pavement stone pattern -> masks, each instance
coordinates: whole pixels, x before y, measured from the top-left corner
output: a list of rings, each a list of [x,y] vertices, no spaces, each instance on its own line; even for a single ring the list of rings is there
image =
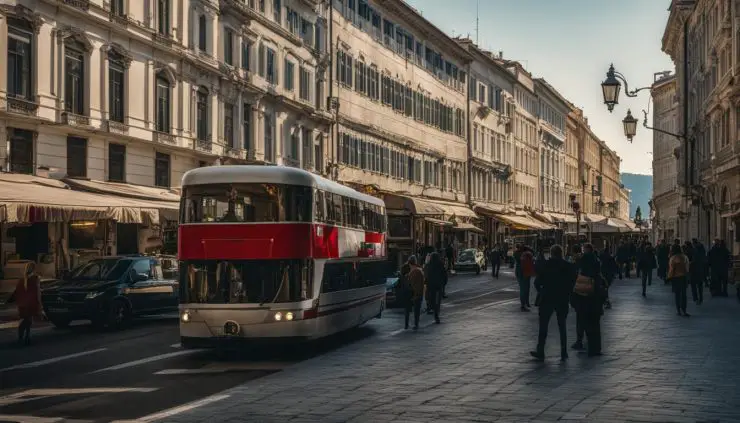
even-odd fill
[[[517,304],[511,303],[462,313],[445,320],[443,307],[442,324],[423,327],[419,332],[408,331],[392,337],[372,337],[224,392],[231,397],[161,420],[174,423],[217,422],[540,422],[740,422],[740,330],[740,305],[735,298],[711,298],[707,292],[703,306],[689,305],[690,318],[676,316],[671,289],[658,280],[648,290],[648,297],[643,300],[638,279],[616,281],[609,293],[615,308],[606,311],[603,322],[605,356],[591,359],[573,352],[566,363],[559,363],[559,344],[554,316],[551,322],[546,363],[535,363],[528,354],[536,346],[537,313],[521,313]],[[569,316],[569,342],[574,342],[575,314]]]

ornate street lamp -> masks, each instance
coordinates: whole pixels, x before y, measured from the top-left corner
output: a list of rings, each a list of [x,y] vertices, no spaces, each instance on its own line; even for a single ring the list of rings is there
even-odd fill
[[[606,74],[606,80],[603,81],[601,85],[605,104],[610,112],[612,112],[616,104],[618,104],[619,96],[621,88],[621,83],[624,83],[625,87],[625,94],[629,97],[636,97],[638,92],[644,90],[652,88],[650,87],[644,87],[631,91],[629,90],[627,82],[623,75],[615,70],[613,64],[611,64],[607,73]]]
[[[624,133],[629,142],[631,142],[636,134],[637,127],[637,123],[638,123],[637,119],[632,116],[631,112],[628,108],[627,116],[622,121],[624,129]]]

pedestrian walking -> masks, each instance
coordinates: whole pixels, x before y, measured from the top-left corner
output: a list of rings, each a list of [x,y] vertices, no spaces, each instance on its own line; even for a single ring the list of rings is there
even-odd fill
[[[675,298],[675,304],[678,316],[690,316],[687,312],[687,286],[690,268],[690,262],[688,257],[682,250],[680,246],[674,245],[671,251],[672,255],[669,262],[668,279],[671,283]]]
[[[543,361],[545,357],[545,346],[549,323],[553,313],[556,314],[560,338],[561,354],[561,360],[565,361],[568,357],[567,348],[567,317],[569,306],[569,298],[573,290],[576,278],[576,270],[574,265],[564,260],[562,246],[555,245],[550,248],[550,258],[541,265],[535,284],[540,296],[539,313],[539,330],[538,341],[536,350],[529,353],[537,360]]]
[[[520,310],[523,312],[530,312],[530,299],[531,279],[535,274],[535,268],[534,257],[530,248],[526,246],[522,246],[519,255],[515,272],[519,284],[520,294]]]
[[[665,239],[661,239],[658,244],[656,248],[657,270],[657,276],[667,284],[667,273],[668,265],[670,254],[670,248]]]
[[[43,315],[40,284],[40,278],[35,272],[35,263],[29,262],[25,267],[23,277],[18,280],[11,300],[15,302],[20,320],[18,328],[18,345],[30,345],[31,341],[30,337],[33,319]]]
[[[610,251],[610,246],[607,244],[602,252],[600,256],[601,272],[604,277],[606,283],[605,306],[606,310],[612,307],[609,297],[609,288],[613,282],[618,270],[618,265],[614,257]]]
[[[730,253],[721,239],[715,239],[714,243],[709,252],[708,258],[711,276],[711,292],[713,296],[728,296],[728,275],[731,263]]]
[[[576,295],[574,291],[570,298],[571,305],[576,314],[576,340],[571,348],[577,350],[583,350],[584,348],[585,328],[583,324],[583,309],[584,301],[582,296]],[[582,249],[580,245],[577,244],[572,246],[571,255],[571,263],[578,275],[579,270],[578,268],[582,254]]]
[[[440,324],[440,312],[442,296],[442,291],[444,286],[447,282],[447,274],[440,255],[436,253],[432,253],[430,257],[430,262],[425,268],[426,292],[427,304],[431,304],[432,310],[434,314],[435,323]]]
[[[698,305],[703,304],[703,297],[704,285],[706,278],[707,258],[706,251],[702,243],[698,239],[694,238],[692,241],[693,251],[693,260],[690,265],[690,281],[692,297],[693,301]]]
[[[490,254],[490,260],[492,267],[492,276],[497,279],[499,278],[499,274],[501,265],[502,257],[502,248],[498,243],[494,245],[494,246]]]
[[[619,265],[619,279],[622,280],[623,278],[623,273],[625,278],[629,279],[630,275],[630,254],[629,247],[623,238],[618,248],[617,249],[616,258]]]
[[[657,262],[654,251],[650,242],[645,242],[641,248],[639,253],[640,255],[638,259],[637,266],[642,282],[642,296],[646,298],[646,292],[647,286],[651,286],[652,282],[653,269],[657,268]]]
[[[407,299],[405,311],[405,329],[409,329],[409,316],[412,310],[414,315],[414,330],[418,329],[421,310],[422,299],[424,294],[424,273],[418,265],[416,256],[413,255],[409,257],[407,264],[404,267],[408,266],[406,276],[404,277],[404,271],[402,267],[402,282],[406,284],[408,288]]]
[[[605,290],[605,282],[600,272],[600,263],[591,243],[583,246],[583,254],[576,265],[578,273],[573,294],[578,299],[577,318],[586,335],[587,341],[587,352],[589,357],[602,356],[602,346],[600,320],[604,312]],[[582,347],[582,338],[581,344],[576,346]]]

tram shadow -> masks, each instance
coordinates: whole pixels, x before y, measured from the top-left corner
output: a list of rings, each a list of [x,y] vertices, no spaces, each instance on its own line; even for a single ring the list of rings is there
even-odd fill
[[[371,337],[377,334],[377,330],[369,326],[365,325],[334,334],[320,339],[305,341],[285,341],[278,343],[264,343],[233,345],[220,345],[211,351],[213,359],[222,362],[250,361],[299,362],[336,350],[340,348]]]

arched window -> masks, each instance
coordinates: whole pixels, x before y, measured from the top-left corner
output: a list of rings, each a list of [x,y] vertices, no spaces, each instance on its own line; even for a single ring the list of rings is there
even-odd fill
[[[208,104],[209,94],[208,90],[204,87],[200,87],[197,92],[196,97],[196,135],[198,140],[203,141],[207,141],[209,138],[208,134],[209,122],[208,118],[210,109]]]
[[[167,133],[171,133],[171,83],[165,72],[159,71],[156,76],[156,118],[155,116],[156,129],[158,132]]]

